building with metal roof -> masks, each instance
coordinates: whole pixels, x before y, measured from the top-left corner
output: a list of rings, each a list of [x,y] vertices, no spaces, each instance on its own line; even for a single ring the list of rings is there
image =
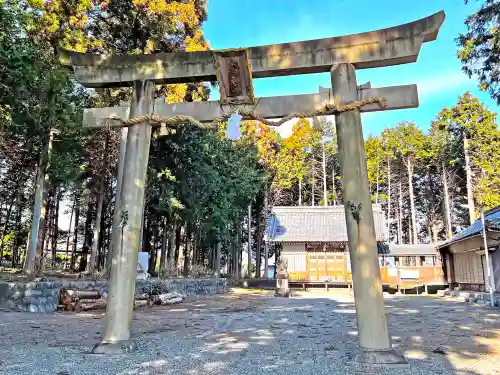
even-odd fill
[[[484,242],[484,228],[481,219],[477,219],[474,223],[461,232],[457,234],[450,239],[438,245],[438,249],[445,260],[446,276],[450,285],[454,285],[467,290],[473,290],[486,291],[487,270],[486,257]],[[496,292],[500,292],[500,251],[498,250],[500,246],[500,205],[484,213],[488,253],[490,261],[490,268],[494,281],[494,288]]]
[[[336,243],[347,242],[347,233],[344,206],[338,205],[336,206],[281,206],[273,207],[268,222],[267,241],[274,243],[302,243],[306,242],[327,243]],[[373,205],[374,220],[375,226],[376,238],[378,242],[385,242],[388,238],[388,228],[384,213],[379,205]]]
[[[272,208],[268,219],[265,239],[268,245],[275,247],[280,259],[287,261],[291,281],[311,282],[320,281],[329,281],[337,283],[351,283],[350,255],[348,249],[348,240],[344,206],[280,206]],[[383,280],[386,284],[397,284],[397,275],[411,274],[414,282],[422,284],[442,284],[443,278],[437,251],[434,245],[396,245],[387,243],[389,236],[387,223],[384,212],[379,204],[373,204],[374,223],[377,245]]]

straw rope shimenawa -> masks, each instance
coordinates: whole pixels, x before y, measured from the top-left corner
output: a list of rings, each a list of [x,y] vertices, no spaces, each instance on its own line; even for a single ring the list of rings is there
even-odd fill
[[[272,127],[277,127],[294,118],[309,118],[317,116],[325,116],[332,115],[352,110],[358,109],[366,105],[377,103],[383,108],[387,106],[386,100],[382,98],[374,98],[355,101],[342,106],[327,104],[321,109],[315,111],[301,112],[291,114],[277,121],[271,121],[256,115],[252,111],[238,110],[231,113],[224,114],[216,118],[210,123],[204,124],[190,116],[175,116],[168,118],[156,115],[148,115],[140,116],[130,119],[125,119],[115,116],[108,118],[108,120],[114,120],[120,122],[122,126],[127,127],[146,122],[156,123],[164,127],[185,124],[189,124],[201,128],[215,128],[221,123],[227,120],[232,114],[237,113],[247,120],[255,120]]]

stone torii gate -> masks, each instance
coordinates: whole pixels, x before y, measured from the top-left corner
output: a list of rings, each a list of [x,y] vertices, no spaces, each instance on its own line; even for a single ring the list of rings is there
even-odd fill
[[[61,63],[73,67],[76,78],[82,85],[91,88],[133,86],[130,107],[87,109],[84,113],[84,124],[88,127],[128,127],[128,133],[119,168],[122,184],[116,208],[117,212],[129,214],[119,227],[113,227],[113,249],[104,339],[92,349],[96,353],[116,353],[132,351],[136,346],[130,338],[137,257],[143,211],[145,183],[152,126],[159,126],[165,117],[189,116],[200,122],[210,122],[237,109],[248,118],[282,118],[294,113],[319,111],[369,99],[383,99],[384,106],[377,100],[372,100],[346,111],[331,111],[335,114],[349,246],[351,254],[360,354],[357,358],[360,362],[381,363],[405,362],[402,357],[393,352],[384,307],[368,179],[360,113],[418,107],[417,85],[371,88],[369,84],[358,86],[356,79],[356,69],[374,68],[416,62],[423,43],[435,40],[446,15],[442,11],[422,19],[394,27],[365,33],[322,39],[222,51],[180,52],[122,56],[87,54],[61,51]],[[251,78],[258,78],[321,72],[331,72],[332,89],[321,89],[317,94],[254,98]],[[162,99],[153,100],[155,84],[163,84],[212,81],[216,79],[219,83],[221,99],[217,101],[165,104]],[[122,119],[142,119],[142,123]]]

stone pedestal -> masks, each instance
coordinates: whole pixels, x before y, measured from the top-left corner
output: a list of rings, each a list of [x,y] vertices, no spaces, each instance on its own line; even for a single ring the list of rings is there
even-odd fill
[[[380,350],[372,351],[362,350],[354,354],[351,361],[357,364],[378,365],[391,365],[408,366],[408,363],[405,358],[398,353],[391,349],[389,350]]]
[[[291,295],[289,287],[289,281],[288,277],[284,278],[279,278],[277,279],[276,288],[276,296],[287,297],[287,299]]]

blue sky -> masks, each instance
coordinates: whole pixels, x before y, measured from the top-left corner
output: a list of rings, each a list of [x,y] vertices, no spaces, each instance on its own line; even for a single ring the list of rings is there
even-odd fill
[[[371,1],[357,0],[208,0],[209,19],[204,26],[205,37],[209,40],[212,49],[235,48],[322,38],[374,30],[409,22],[429,15],[441,10],[446,11],[446,20],[436,41],[425,43],[416,63],[375,69],[358,70],[358,84],[370,81],[374,87],[417,83],[419,91],[420,107],[416,109],[380,112],[363,115],[364,135],[380,133],[385,127],[391,127],[403,120],[412,120],[424,130],[428,129],[430,122],[443,107],[455,105],[458,96],[469,90],[492,110],[497,112],[497,105],[487,94],[477,89],[477,80],[469,78],[461,72],[461,65],[456,56],[456,45],[454,39],[465,29],[463,20],[479,6],[479,1],[464,5],[462,0],[414,1],[388,0]],[[255,96],[291,95],[317,92],[319,86],[330,86],[329,73],[260,79],[254,80]],[[213,99],[218,99],[218,92],[214,92]],[[284,128],[282,134],[286,135],[288,131]]]

